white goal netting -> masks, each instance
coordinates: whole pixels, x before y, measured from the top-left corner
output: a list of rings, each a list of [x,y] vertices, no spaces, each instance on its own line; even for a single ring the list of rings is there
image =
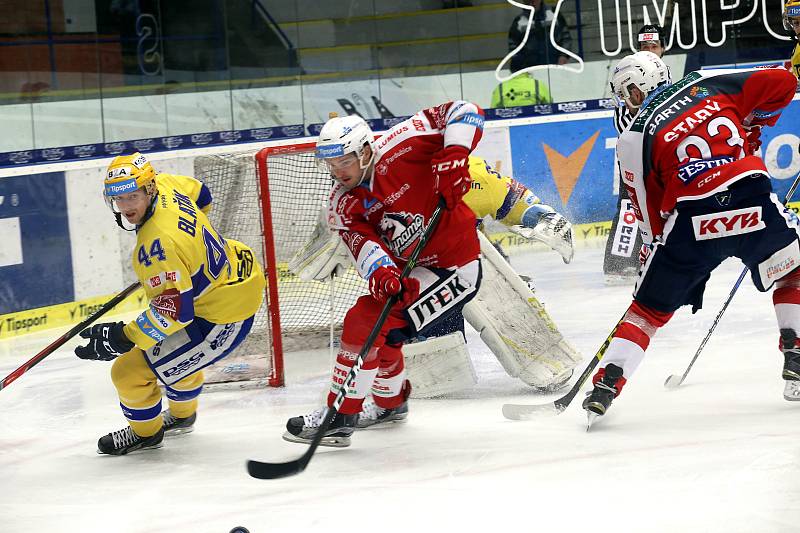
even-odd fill
[[[194,175],[209,187],[213,196],[211,222],[224,237],[239,240],[252,247],[268,272],[268,285],[272,279],[277,283],[277,302],[271,301],[269,286],[264,304],[257,314],[250,336],[236,352],[206,373],[208,382],[263,379],[278,366],[282,368],[283,353],[325,347],[329,343],[331,327],[338,333],[345,314],[359,296],[367,292],[366,284],[352,268],[334,280],[333,289],[330,282],[301,280],[289,270],[288,263],[312,236],[318,223],[320,210],[326,205],[332,182],[329,175],[318,170],[310,146],[285,151],[278,148],[264,149],[264,165],[258,166],[255,151],[196,157],[194,164]],[[280,339],[273,335],[273,320],[279,315]],[[274,243],[274,263],[270,260],[264,243]],[[261,196],[259,183],[268,183],[268,195]],[[271,216],[261,217],[268,208]]]

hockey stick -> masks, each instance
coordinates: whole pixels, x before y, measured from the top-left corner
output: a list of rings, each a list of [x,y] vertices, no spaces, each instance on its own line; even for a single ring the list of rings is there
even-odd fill
[[[106,303],[102,305],[100,309],[92,315],[72,328],[41,351],[28,361],[5,377],[0,383],[0,391],[6,387],[59,348],[69,340],[98,319],[122,301],[134,291],[140,287],[140,283],[137,281],[119,293]]]
[[[591,360],[571,389],[563,396],[552,402],[545,404],[530,405],[526,404],[504,404],[502,408],[502,412],[505,417],[512,420],[525,420],[536,417],[557,415],[563,412],[571,403],[589,377],[592,372],[604,355],[613,337],[621,323],[623,322],[625,315],[624,313],[595,355]]]
[[[699,346],[696,352],[682,375],[673,374],[667,377],[665,381],[664,386],[669,389],[676,389],[684,382],[687,376],[716,327],[737,291],[748,271],[748,267],[745,266],[723,305],[716,317],[709,330]],[[787,192],[784,199],[784,204],[789,202],[800,182],[800,174],[798,174],[790,188]]]
[[[250,476],[260,479],[277,479],[298,474],[305,470],[312,457],[344,400],[349,387],[353,384],[364,362],[365,357],[372,347],[392,308],[398,300],[398,295],[389,298],[385,304],[379,316],[335,398],[325,417],[314,436],[308,449],[299,459],[280,463],[261,462],[253,460],[247,460],[247,470]],[[444,200],[440,198],[439,202],[432,214],[428,225],[408,260],[400,276],[401,280],[406,278],[415,265],[420,254],[435,231],[444,208]]]

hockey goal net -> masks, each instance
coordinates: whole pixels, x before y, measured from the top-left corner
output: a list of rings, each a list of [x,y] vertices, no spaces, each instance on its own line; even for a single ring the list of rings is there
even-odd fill
[[[198,157],[194,160],[194,176],[209,186],[213,197],[210,221],[224,237],[238,240],[252,247],[265,268],[267,279],[265,301],[257,314],[249,337],[235,352],[206,371],[206,381],[210,383],[246,381],[281,386],[284,382],[284,361],[287,354],[325,347],[334,344],[345,314],[359,296],[367,292],[366,284],[352,267],[342,275],[326,281],[303,281],[290,270],[288,264],[318,230],[321,210],[325,207],[332,184],[331,177],[317,168],[314,157],[314,143],[267,147],[260,150]]]

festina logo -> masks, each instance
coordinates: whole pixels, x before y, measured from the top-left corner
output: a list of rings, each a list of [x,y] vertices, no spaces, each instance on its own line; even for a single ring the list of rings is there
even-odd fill
[[[696,240],[706,240],[753,232],[765,228],[760,205],[755,207],[697,216],[692,217],[692,221]]]
[[[467,296],[475,291],[475,287],[464,283],[454,272],[450,277],[437,284],[433,289],[409,307],[408,312],[418,332],[459,303]]]

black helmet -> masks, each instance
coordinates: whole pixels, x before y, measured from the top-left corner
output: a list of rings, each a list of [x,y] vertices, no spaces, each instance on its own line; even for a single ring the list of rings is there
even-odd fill
[[[660,25],[648,24],[641,27],[637,33],[637,44],[646,41],[658,41],[661,47],[665,47],[666,46],[664,29]],[[657,39],[653,38],[657,35]]]

